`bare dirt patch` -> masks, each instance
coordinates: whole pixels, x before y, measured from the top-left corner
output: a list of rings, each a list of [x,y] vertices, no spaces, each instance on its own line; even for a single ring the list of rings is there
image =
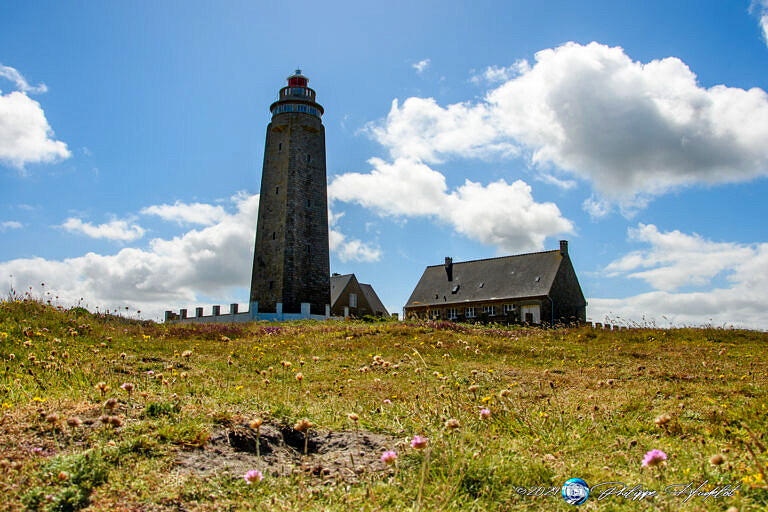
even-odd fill
[[[273,476],[285,476],[302,472],[326,481],[337,480],[354,481],[361,474],[390,470],[388,466],[381,462],[380,457],[383,452],[395,448],[397,438],[362,430],[356,431],[332,431],[310,429],[306,445],[308,454],[304,455],[305,434],[285,425],[264,423],[258,431],[246,425],[236,425],[230,428],[214,431],[204,447],[179,453],[175,462],[179,471],[204,475],[227,473],[239,478],[249,470],[256,469]]]

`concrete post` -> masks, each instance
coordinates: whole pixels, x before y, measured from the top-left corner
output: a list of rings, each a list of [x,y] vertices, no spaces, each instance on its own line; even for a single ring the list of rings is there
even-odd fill
[[[172,311],[166,310],[164,313],[164,322],[168,323],[171,319],[173,314]]]
[[[232,314],[233,315],[238,313],[239,305],[236,303],[232,303],[234,304],[230,304],[230,314]]]
[[[180,313],[179,314],[181,319],[186,319],[187,317],[188,312],[187,309],[180,309]]]
[[[276,304],[276,320],[278,321],[282,321],[283,319],[283,304],[279,302],[277,303]]]
[[[349,317],[349,307],[345,306],[344,309],[344,317],[345,319]]]
[[[325,307],[325,318],[326,320],[330,318],[330,305],[326,304]]]
[[[203,316],[203,307],[196,307],[195,310],[195,317],[198,318]]]
[[[309,319],[311,318],[310,313],[310,303],[306,303],[302,302],[300,305],[301,313],[302,317]]]
[[[220,316],[221,305],[214,305],[212,308],[212,316]]]
[[[258,312],[258,301],[252,301],[250,302],[249,303],[249,318],[252,320],[256,319]]]

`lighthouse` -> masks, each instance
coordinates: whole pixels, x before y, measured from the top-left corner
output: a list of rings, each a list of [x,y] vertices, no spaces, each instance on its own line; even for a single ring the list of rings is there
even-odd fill
[[[308,87],[309,80],[299,69],[287,79],[287,86],[280,89],[278,100],[271,104],[271,122],[267,125],[249,302],[261,312],[300,313],[303,304],[308,304],[312,314],[323,315],[330,300],[330,273],[325,142],[325,131],[322,123],[323,107],[317,103],[315,91]]]

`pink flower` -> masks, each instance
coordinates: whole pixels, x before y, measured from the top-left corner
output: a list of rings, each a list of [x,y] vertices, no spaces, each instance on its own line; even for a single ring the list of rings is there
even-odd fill
[[[667,460],[667,456],[662,450],[654,449],[647,452],[644,457],[642,463],[642,467],[652,467],[660,465],[662,462]]]
[[[415,449],[420,450],[426,447],[429,441],[429,439],[428,438],[417,435],[415,435],[411,441],[411,446]]]
[[[396,452],[392,451],[386,451],[382,454],[381,459],[381,461],[386,464],[391,465],[394,463],[397,458],[397,456]]]
[[[391,400],[389,399],[384,399],[383,402],[384,405],[389,405],[391,404]]]
[[[261,471],[257,470],[250,470],[243,477],[247,484],[249,485],[255,482],[259,482],[263,480],[263,475]]]
[[[482,420],[486,420],[490,418],[491,414],[491,413],[490,409],[486,408],[484,408],[480,410],[480,417]]]

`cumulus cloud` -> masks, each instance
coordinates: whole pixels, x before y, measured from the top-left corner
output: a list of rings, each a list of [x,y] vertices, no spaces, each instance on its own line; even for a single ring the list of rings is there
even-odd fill
[[[543,174],[551,166],[590,181],[598,194],[628,210],[642,208],[651,196],[684,186],[745,181],[768,173],[768,94],[758,87],[747,90],[719,85],[708,88],[700,86],[693,71],[678,58],[670,57],[645,63],[634,61],[620,48],[593,43],[586,45],[571,43],[536,53],[534,64],[520,62],[511,68],[489,68],[485,75],[507,79],[479,101],[440,106],[431,98],[408,98],[402,103],[395,101],[386,120],[368,127],[368,132],[388,149],[393,158],[410,158],[430,163],[454,156],[491,158],[510,156],[522,151]]]
[[[529,71],[529,65],[527,61],[521,60],[510,66],[506,67],[493,65],[486,68],[482,73],[476,74],[473,71],[470,81],[476,84],[480,84],[485,82],[493,84],[494,83],[505,82],[522,73]]]
[[[68,158],[72,155],[65,143],[54,139],[54,134],[39,103],[28,97],[27,92],[40,93],[48,90],[43,83],[35,87],[29,85],[21,74],[14,68],[0,65],[0,76],[13,82],[19,90],[4,94],[0,90],[0,163],[11,165],[23,171],[25,163],[48,163]]]
[[[589,315],[598,322],[607,318],[639,321],[652,319],[661,324],[681,325],[686,324],[702,325],[712,323],[764,329],[768,328],[764,307],[768,300],[768,276],[764,271],[768,266],[768,243],[746,244],[710,241],[696,234],[688,234],[678,231],[660,232],[655,225],[638,224],[637,228],[630,228],[628,234],[631,241],[647,244],[647,248],[629,253],[609,264],[605,269],[608,275],[642,280],[652,287],[653,291],[621,299],[605,298],[589,298]],[[721,277],[728,285],[713,287],[712,282]],[[694,291],[679,291],[683,287]]]
[[[0,231],[5,231],[11,229],[19,229],[23,227],[21,223],[17,221],[5,221],[0,223]]]
[[[412,65],[412,66],[418,73],[422,73],[424,71],[429,67],[431,60],[427,58],[413,64]]]
[[[236,288],[247,288],[250,283],[259,195],[239,193],[229,199],[215,223],[190,230],[176,237],[152,239],[146,249],[124,248],[115,254],[103,255],[90,252],[83,256],[61,260],[34,258],[17,259],[0,263],[0,290],[8,290],[12,287],[23,290],[42,282],[68,306],[84,298],[89,306],[113,309],[130,305],[132,310],[141,309],[144,316],[160,318],[164,310],[192,306],[202,297],[232,301]],[[375,261],[381,252],[358,240],[346,236],[335,227],[331,235],[334,251],[344,261]],[[76,232],[96,236],[130,237],[144,230],[138,226],[120,221],[94,226],[77,219],[68,219],[67,224]],[[175,212],[205,211],[203,207],[177,202]],[[176,222],[179,216],[167,215],[167,221]],[[162,213],[170,210],[159,208]]]
[[[374,168],[368,173],[348,173],[337,176],[329,186],[328,192],[331,200],[354,202],[384,215],[399,217],[417,216],[430,217],[446,223],[465,236],[496,247],[501,251],[513,251],[542,249],[545,237],[573,231],[571,221],[564,218],[555,204],[534,202],[530,186],[519,180],[510,184],[503,180],[484,185],[467,180],[459,187],[449,192],[443,175],[420,162],[400,157],[391,163],[374,157],[369,162]]]
[[[95,225],[88,222],[84,222],[78,218],[70,217],[60,227],[71,233],[81,234],[93,238],[129,242],[143,237],[145,230],[140,226],[134,223],[129,223],[129,221],[116,219],[104,224]]]
[[[223,207],[219,205],[216,206],[197,202],[188,204],[177,201],[172,205],[167,204],[157,205],[153,205],[142,209],[140,213],[147,215],[155,215],[167,221],[174,221],[180,223],[196,224],[206,226],[212,225],[223,220],[228,215]]]

